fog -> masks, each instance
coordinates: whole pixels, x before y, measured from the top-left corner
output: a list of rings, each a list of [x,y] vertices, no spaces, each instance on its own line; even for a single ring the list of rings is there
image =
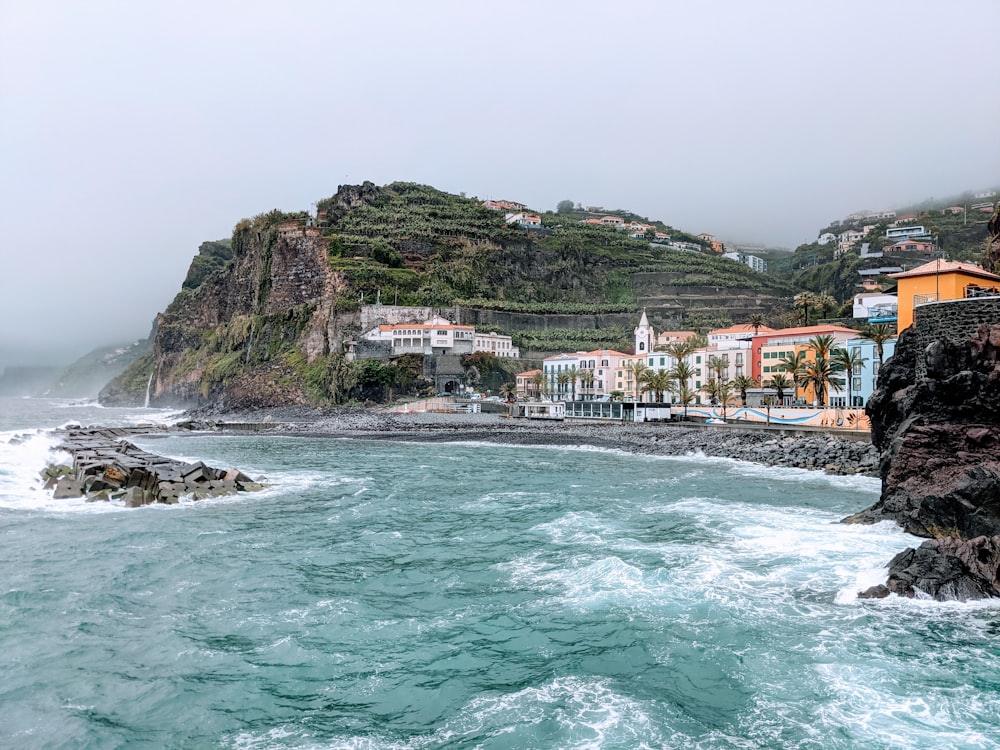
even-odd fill
[[[274,208],[303,211],[345,182],[411,180],[472,196],[514,199],[544,211],[563,199],[635,212],[691,232],[711,232],[725,239],[791,247],[814,239],[822,226],[859,209],[883,209],[1000,183],[999,4],[996,0],[859,2],[538,3],[406,2],[45,2],[5,0],[0,6],[0,202],[4,268],[0,298],[0,364],[68,362],[96,345],[140,338],[177,291],[200,241],[227,237],[238,220]]]

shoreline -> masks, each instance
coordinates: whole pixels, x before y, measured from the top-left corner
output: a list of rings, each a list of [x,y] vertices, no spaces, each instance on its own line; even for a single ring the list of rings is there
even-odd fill
[[[584,445],[639,454],[681,456],[694,454],[748,461],[764,465],[827,471],[832,474],[878,476],[878,452],[871,443],[828,434],[791,434],[780,428],[743,428],[734,424],[709,428],[678,423],[623,423],[537,422],[510,419],[494,414],[389,413],[364,409],[318,410],[285,406],[281,408],[206,414],[190,413],[190,426],[234,434],[275,434],[303,437],[326,437],[423,442],[475,441],[511,445]]]

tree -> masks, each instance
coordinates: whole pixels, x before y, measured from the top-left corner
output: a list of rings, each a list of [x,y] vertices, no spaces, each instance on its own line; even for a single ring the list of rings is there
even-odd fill
[[[569,373],[568,371],[558,372],[556,379],[558,386],[558,394],[563,397],[570,379]]]
[[[687,420],[687,407],[694,397],[694,391],[691,389],[689,381],[694,376],[694,369],[683,359],[678,361],[676,365],[669,370],[671,379],[679,399],[684,407],[684,419]]]
[[[580,378],[580,371],[575,364],[566,371],[572,392],[572,400],[576,401],[576,386],[577,382]]]
[[[794,397],[798,399],[798,390],[803,377],[806,363],[806,356],[804,351],[798,351],[784,357],[779,361],[779,365],[791,379],[794,391]]]
[[[720,382],[713,377],[710,377],[700,389],[708,398],[710,403],[713,405],[717,403],[719,398],[719,390]]]
[[[593,370],[589,369],[580,369],[580,378],[583,388],[590,391],[595,381],[595,376]],[[591,392],[591,399],[593,399],[593,395]]]
[[[777,403],[784,405],[784,391],[789,388],[792,384],[785,375],[781,373],[778,373],[771,376],[768,385],[777,391]]]
[[[722,417],[724,421],[727,416],[727,406],[729,401],[732,397],[733,383],[732,381],[719,381],[717,396],[722,408]]]
[[[840,367],[846,374],[846,381],[848,393],[848,408],[854,408],[852,393],[853,391],[853,375],[861,370],[866,362],[866,358],[862,357],[860,351],[850,350],[846,348],[839,348],[834,350],[831,357],[836,366]]]
[[[733,387],[739,391],[741,402],[743,407],[746,407],[747,403],[747,389],[756,387],[758,385],[757,381],[753,377],[745,375],[739,375],[732,382]]]
[[[507,382],[502,385],[499,390],[499,395],[507,401],[514,401],[516,394],[516,386],[512,383]]]
[[[651,370],[643,359],[635,359],[626,363],[625,370],[631,375],[631,380],[629,390],[635,389],[634,397],[641,402],[642,395],[646,381],[646,374]]]
[[[817,307],[817,296],[812,292],[806,290],[795,295],[793,299],[793,307],[802,309],[802,326],[809,326],[809,309]]]
[[[562,214],[571,213],[574,209],[574,202],[571,200],[562,200],[557,203],[556,213]]]
[[[874,342],[876,346],[877,360],[879,366],[884,362],[884,343],[895,336],[895,328],[892,324],[884,323],[868,324],[859,334],[860,337]]]
[[[824,357],[819,357],[815,360],[807,363],[802,380],[804,384],[813,388],[818,405],[826,407],[826,396],[828,387],[839,388],[843,387],[843,380],[837,375],[841,370],[838,365]]]
[[[758,334],[760,328],[764,326],[765,320],[763,313],[754,313],[749,316],[748,323],[754,330],[754,335]]]
[[[546,383],[546,379],[545,374],[541,371],[536,371],[531,377],[531,382],[534,386],[534,392],[536,396],[540,398],[544,390],[544,387]]]
[[[824,293],[816,295],[814,299],[814,306],[818,311],[821,317],[826,317],[828,312],[829,311],[836,308],[838,304],[836,300],[831,294],[824,292]]]
[[[647,375],[646,381],[649,389],[655,393],[657,402],[664,403],[664,393],[671,389],[672,381],[669,371],[665,370],[658,370],[656,371],[650,371]]]
[[[707,361],[706,364],[709,371],[714,374],[716,380],[721,381],[726,378],[728,369],[728,359],[720,356],[710,356]]]

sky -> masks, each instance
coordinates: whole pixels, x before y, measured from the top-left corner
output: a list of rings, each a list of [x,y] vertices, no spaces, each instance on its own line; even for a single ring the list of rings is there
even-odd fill
[[[238,220],[273,209],[308,210],[343,184],[405,180],[482,198],[507,198],[545,211],[565,199],[609,209],[624,208],[689,232],[789,248],[814,240],[820,228],[856,210],[889,208],[1000,184],[1000,45],[998,0],[775,0],[478,2],[289,0],[285,2],[0,0],[0,365],[67,363],[96,346],[139,339],[177,292],[200,242],[228,237]]]

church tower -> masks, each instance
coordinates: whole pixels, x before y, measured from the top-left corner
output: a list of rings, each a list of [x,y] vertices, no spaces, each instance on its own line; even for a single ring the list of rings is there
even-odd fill
[[[638,326],[634,329],[635,343],[635,348],[634,350],[636,355],[645,355],[652,351],[655,343],[655,334],[653,329],[650,325],[644,307]]]

